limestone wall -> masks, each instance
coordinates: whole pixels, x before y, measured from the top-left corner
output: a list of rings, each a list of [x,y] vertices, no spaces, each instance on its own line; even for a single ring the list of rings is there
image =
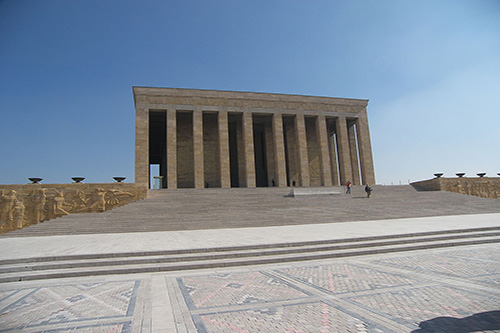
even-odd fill
[[[441,177],[423,181],[415,182],[410,184],[419,190],[430,191],[447,191],[493,199],[500,199],[500,178],[494,177],[470,178],[466,177],[458,178],[445,178]]]
[[[147,188],[131,183],[88,184],[82,183],[73,183],[71,184],[36,184],[14,185],[0,185],[0,234],[5,232],[72,213],[95,212],[102,212],[145,198],[147,194]]]
[[[416,189],[420,191],[440,191],[441,189],[441,185],[440,180],[443,178],[435,178],[433,179],[415,182],[411,183],[412,186]]]

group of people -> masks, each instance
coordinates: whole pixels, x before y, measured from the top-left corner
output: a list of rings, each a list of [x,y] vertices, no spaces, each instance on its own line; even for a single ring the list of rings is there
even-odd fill
[[[352,184],[352,182],[351,181],[347,181],[346,184],[346,194],[351,194]],[[368,199],[370,197],[373,190],[372,189],[368,184],[366,184],[365,189],[366,194]]]

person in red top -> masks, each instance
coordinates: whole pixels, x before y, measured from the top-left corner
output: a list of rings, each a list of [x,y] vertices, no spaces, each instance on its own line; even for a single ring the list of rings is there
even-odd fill
[[[351,189],[352,185],[351,181],[347,181],[346,184],[346,194],[351,194]]]

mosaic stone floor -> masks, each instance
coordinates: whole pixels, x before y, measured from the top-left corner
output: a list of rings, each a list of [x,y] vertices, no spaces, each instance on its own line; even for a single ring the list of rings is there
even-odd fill
[[[121,282],[99,283],[67,284],[58,286],[5,290],[0,293],[0,331],[21,330],[50,331],[64,332],[77,329],[82,331],[103,332],[130,332],[131,316],[134,312],[135,302],[139,281],[123,281]]]
[[[0,332],[20,331],[35,332],[285,332],[290,333],[321,332],[500,332],[500,244],[463,248],[301,263],[279,266],[257,266],[246,268],[164,274],[145,274],[119,277],[74,279],[45,282],[23,282],[0,285]],[[154,324],[163,321],[166,327]]]
[[[492,329],[500,332],[500,294],[498,287],[500,277],[500,255],[497,249],[457,250],[426,255],[421,253],[390,258],[360,261],[352,260],[331,264],[296,266],[281,269],[252,272],[217,274],[176,278],[199,332],[403,332],[422,331],[425,326],[430,333],[441,329],[445,332],[465,332]],[[463,330],[464,325],[472,330]]]

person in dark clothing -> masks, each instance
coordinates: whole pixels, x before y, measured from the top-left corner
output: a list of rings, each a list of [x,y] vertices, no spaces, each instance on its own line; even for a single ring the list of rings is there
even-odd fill
[[[369,198],[372,192],[372,188],[368,186],[370,185],[366,184],[365,189],[366,194],[367,192],[367,198]]]

